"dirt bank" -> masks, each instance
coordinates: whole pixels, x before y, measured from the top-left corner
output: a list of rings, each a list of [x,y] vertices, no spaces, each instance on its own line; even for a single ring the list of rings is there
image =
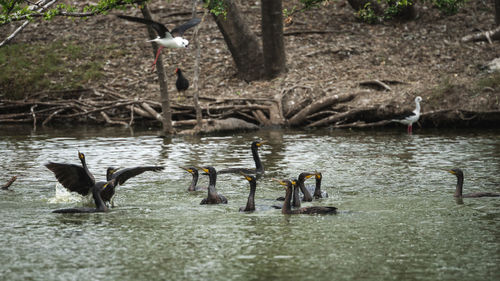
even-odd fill
[[[369,25],[358,21],[354,16],[354,11],[343,1],[330,1],[328,5],[297,15],[285,31],[285,38],[288,72],[273,80],[247,83],[236,78],[234,65],[221,35],[212,19],[208,17],[200,29],[202,51],[200,85],[200,93],[205,98],[264,98],[275,99],[277,95],[283,94],[283,115],[288,118],[305,105],[326,96],[356,93],[356,97],[343,103],[331,105],[326,111],[343,112],[358,109],[378,109],[352,118],[371,122],[412,107],[415,96],[423,96],[423,126],[451,126],[458,124],[495,124],[498,120],[500,108],[500,75],[488,73],[484,67],[487,63],[500,56],[500,45],[498,41],[491,44],[484,42],[460,43],[460,38],[464,35],[494,27],[492,4],[481,1],[468,1],[459,14],[446,17],[430,7],[419,6],[417,20],[408,22],[391,22],[375,25]],[[159,101],[159,88],[156,75],[150,71],[153,53],[143,26],[121,20],[112,15],[94,17],[84,21],[58,18],[51,22],[32,23],[13,43],[45,44],[59,39],[83,45],[107,45],[103,49],[105,60],[103,76],[86,84],[85,88],[113,92],[123,96]],[[186,50],[172,50],[163,54],[171,99],[180,106],[190,104],[190,93],[179,95],[175,89],[175,67],[181,67],[187,77],[192,77],[195,51],[191,48]],[[191,0],[151,1],[150,8],[156,20],[174,25],[189,18]],[[260,7],[257,1],[243,1],[245,14],[254,31],[259,32]],[[140,16],[138,8],[112,12]],[[390,90],[362,82],[384,81]],[[2,37],[8,35],[12,28],[5,26],[0,29]],[[320,116],[316,116],[300,126],[319,120]],[[284,1],[285,8],[292,5],[297,1]],[[343,125],[346,119],[328,125]],[[187,13],[175,16],[168,16],[180,11]],[[319,33],[304,32],[313,30],[328,31]],[[213,101],[201,99],[204,104]],[[439,115],[426,114],[435,112]]]

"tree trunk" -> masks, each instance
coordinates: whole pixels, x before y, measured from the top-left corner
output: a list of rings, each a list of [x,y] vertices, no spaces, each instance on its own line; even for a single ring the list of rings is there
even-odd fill
[[[495,0],[495,21],[497,25],[500,25],[500,0]]]
[[[162,56],[161,53],[157,60],[156,67],[157,73],[160,86],[161,99],[162,109],[162,125],[164,135],[172,134],[175,132],[172,126],[172,112],[171,110],[165,73],[162,61]],[[143,16],[147,19],[152,20],[151,14],[146,4],[144,4],[141,9]],[[153,28],[149,25],[147,25],[148,34],[150,39],[153,39],[157,37],[155,32]],[[157,51],[158,47],[156,43],[152,41],[153,52],[153,56],[156,56]]]
[[[249,26],[245,21],[240,10],[234,1],[228,0],[223,0],[227,11],[226,17],[223,15],[214,16],[216,23],[224,37],[225,41],[232,56],[238,71],[238,76],[245,81],[252,81],[260,79],[264,76],[263,57],[262,49],[259,43],[257,36],[250,30]]]
[[[201,108],[199,104],[199,76],[200,68],[201,52],[201,48],[199,42],[199,29],[201,25],[200,23],[195,27],[194,36],[194,44],[196,52],[195,64],[194,68],[193,89],[194,92],[193,97],[193,105],[195,109],[197,123],[194,129],[197,132],[201,130],[202,126],[202,113]],[[196,9],[198,0],[193,0],[193,4],[192,17],[196,17]],[[205,19],[207,12],[205,12],[202,18],[202,23]]]
[[[263,47],[264,65],[265,75],[267,79],[271,79],[286,71],[286,59],[283,36],[283,25],[282,4],[282,0],[261,0],[262,26],[262,35]]]

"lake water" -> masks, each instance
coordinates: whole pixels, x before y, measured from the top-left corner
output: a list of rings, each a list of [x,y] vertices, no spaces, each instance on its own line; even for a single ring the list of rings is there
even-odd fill
[[[500,198],[465,199],[458,203],[453,197],[457,179],[445,170],[459,166],[465,173],[464,192],[485,191],[500,192],[500,130],[478,131],[417,131],[409,137],[405,128],[382,131],[319,130],[315,131],[268,130],[247,133],[159,138],[154,131],[130,131],[126,129],[92,129],[42,130],[35,133],[21,127],[3,127],[0,131],[0,186],[15,174],[18,178],[9,191],[0,191],[0,275],[2,280],[466,280],[500,280]],[[49,161],[79,164],[77,150],[85,153],[89,167],[97,179],[104,179],[107,166],[131,167],[141,165],[165,165],[165,171],[158,173],[149,172],[131,179],[117,189],[114,207],[108,213],[63,215],[51,213],[54,209],[82,206],[82,199],[77,196],[56,195],[56,178],[42,165]],[[217,190],[228,198],[228,205],[199,205],[206,192],[187,193],[191,175],[178,167],[192,164],[213,166],[219,169],[233,167],[254,167],[249,144],[256,138],[269,141],[259,149],[267,174],[258,181],[256,197],[257,212],[239,213],[238,208],[245,205],[249,190],[248,182],[238,175],[218,175]],[[271,178],[296,178],[301,171],[322,171],[324,189],[330,194],[330,198],[303,204],[337,206],[340,211],[338,215],[316,216],[303,215],[285,216],[268,206],[278,203],[272,199],[284,195],[284,189]],[[201,184],[207,184],[206,176],[201,177]]]

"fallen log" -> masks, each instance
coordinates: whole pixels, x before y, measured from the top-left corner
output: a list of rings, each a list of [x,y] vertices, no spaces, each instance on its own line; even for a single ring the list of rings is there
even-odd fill
[[[324,97],[312,103],[301,110],[293,116],[288,120],[288,126],[295,126],[304,123],[308,115],[315,113],[325,107],[330,106],[336,103],[346,102],[352,100],[357,94],[348,93],[350,94],[333,95]]]
[[[317,121],[307,125],[306,128],[325,126],[332,123],[336,123],[350,119],[356,118],[358,116],[363,114],[368,113],[372,114],[373,112],[378,110],[378,107],[371,107],[369,108],[359,108],[340,113],[335,114]]]
[[[495,29],[478,33],[467,35],[461,38],[461,42],[466,43],[466,42],[475,41],[487,41],[491,44],[493,43],[492,40],[500,40],[500,26],[499,26],[495,28]]]

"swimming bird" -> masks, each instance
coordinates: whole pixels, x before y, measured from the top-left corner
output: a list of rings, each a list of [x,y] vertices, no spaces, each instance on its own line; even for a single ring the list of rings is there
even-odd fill
[[[456,175],[457,179],[457,184],[455,192],[454,197],[461,198],[468,198],[487,197],[500,197],[500,193],[486,192],[480,192],[474,193],[462,194],[463,188],[464,175],[462,170],[458,168],[455,168],[448,171],[450,173]]]
[[[300,207],[300,201],[305,201],[309,202],[312,201],[312,197],[310,191],[305,188],[304,184],[305,180],[315,175],[315,173],[303,172],[304,173],[300,173],[298,179],[293,179],[292,182],[294,182],[293,187],[292,207]],[[286,199],[283,197],[279,197],[275,200],[282,201]],[[302,192],[302,194],[299,193]]]
[[[308,189],[306,189],[304,184],[305,180],[313,176],[315,176],[315,173],[305,172],[301,173],[300,173],[297,181],[297,185],[303,195],[302,197],[302,201],[311,202],[313,198],[312,198],[311,194]]]
[[[183,24],[176,27],[171,31],[164,25],[155,21],[143,18],[122,15],[118,15],[118,17],[126,20],[140,23],[145,24],[150,26],[158,33],[158,37],[147,42],[156,42],[159,46],[156,56],[155,60],[152,66],[153,71],[161,51],[164,47],[169,48],[186,48],[189,44],[188,40],[182,38],[182,36],[186,30],[200,23],[201,19],[197,18],[193,18],[187,22]]]
[[[87,213],[104,212],[108,211],[108,209],[101,196],[101,194],[107,187],[112,185],[114,183],[112,182],[99,182],[92,186],[91,188],[92,194],[96,208],[90,208],[86,207],[78,208],[72,208],[58,209],[53,211],[53,213]]]
[[[223,169],[217,172],[220,174],[233,173],[255,174],[257,178],[258,178],[264,174],[264,167],[260,159],[259,153],[258,152],[258,148],[264,144],[268,142],[266,141],[258,140],[254,140],[251,144],[251,150],[252,154],[255,164],[256,168],[255,169],[243,168],[233,168]]]
[[[116,179],[115,184],[111,185],[102,191],[101,194],[102,197],[105,202],[110,202],[113,207],[114,205],[112,200],[115,193],[115,188],[119,186],[124,184],[127,180],[131,178],[141,174],[147,171],[151,171],[156,172],[163,170],[165,168],[162,166],[139,166],[137,167],[121,169],[121,170],[112,167],[108,167],[106,173],[106,180],[111,181],[112,179]]]
[[[285,186],[286,190],[285,200],[283,204],[282,211],[283,214],[336,214],[338,208],[331,206],[310,206],[292,210],[291,207],[292,188],[293,184],[296,184],[293,179],[292,181],[288,180],[280,180],[279,183],[284,186]]]
[[[196,167],[201,170],[202,170],[207,174],[209,175],[209,180],[208,193],[207,197],[202,200],[200,204],[227,204],[227,200],[224,196],[217,193],[216,186],[215,188],[216,182],[217,172],[215,168],[211,166],[206,166],[204,167]]]
[[[197,184],[199,177],[198,169],[197,168],[193,166],[188,166],[190,167],[179,167],[181,168],[192,174],[192,180],[190,185],[187,190],[188,191],[196,191],[205,190],[207,189],[205,186],[205,188],[197,186]]]
[[[239,211],[242,212],[248,212],[255,211],[255,204],[254,200],[256,189],[256,178],[252,175],[247,175],[242,173],[243,177],[249,182],[250,186],[250,192],[248,197],[246,206],[244,207],[240,207]]]
[[[183,76],[182,71],[180,68],[176,68],[175,72],[177,76],[176,85],[175,83],[177,91],[180,92],[186,91],[189,87],[189,81]]]
[[[390,121],[397,122],[404,124],[408,126],[407,130],[408,134],[412,134],[412,124],[418,121],[421,114],[420,111],[421,110],[420,103],[423,99],[419,96],[418,95],[415,99],[416,108],[412,111],[406,111],[397,116],[394,117],[396,118]]]
[[[44,165],[55,174],[56,178],[64,187],[70,191],[79,193],[81,195],[85,196],[92,192],[93,187],[98,184],[104,185],[104,184],[108,183],[107,187],[102,189],[100,196],[106,202],[110,202],[115,192],[115,187],[123,184],[130,178],[140,174],[146,171],[158,171],[164,168],[160,166],[139,167],[124,169],[114,173],[115,168],[108,168],[107,173],[107,181],[96,183],[95,178],[89,170],[87,166],[84,153],[78,152],[79,158],[83,166],[72,164],[50,162]]]
[[[313,198],[315,199],[326,198],[328,197],[328,193],[326,191],[322,191],[321,189],[322,173],[316,171],[315,174],[315,185],[307,185],[306,188],[309,192],[313,194]]]

